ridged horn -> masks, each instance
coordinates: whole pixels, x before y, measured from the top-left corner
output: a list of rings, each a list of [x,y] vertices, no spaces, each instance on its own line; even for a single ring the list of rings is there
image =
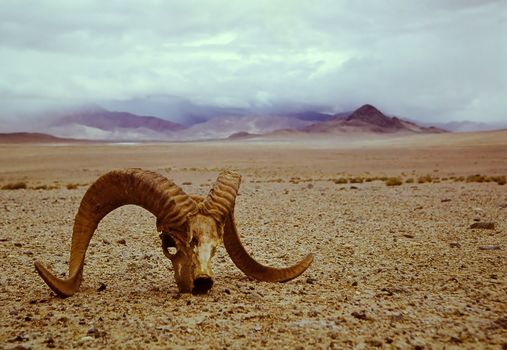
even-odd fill
[[[186,224],[187,215],[197,213],[197,206],[195,202],[170,180],[154,172],[138,169],[128,169],[109,172],[97,179],[86,192],[82,200],[74,222],[69,265],[69,275],[67,279],[58,279],[39,262],[35,262],[35,268],[42,278],[54,292],[63,297],[71,296],[78,290],[81,282],[86,251],[93,234],[102,218],[118,207],[129,204],[141,206],[155,215],[157,219],[157,231],[164,231],[169,229],[180,228]]]
[[[231,213],[227,218],[225,222],[223,242],[226,249],[234,264],[244,273],[248,276],[261,281],[272,282],[285,282],[294,279],[303,273],[311,264],[314,258],[313,254],[309,254],[300,262],[292,266],[285,268],[275,268],[266,266],[261,264],[248,254],[241,242],[236,226],[233,213]]]
[[[220,173],[208,195],[201,204],[203,213],[211,216],[220,223],[224,223],[226,217],[234,211],[235,201],[241,181],[241,175],[233,171],[225,170]]]

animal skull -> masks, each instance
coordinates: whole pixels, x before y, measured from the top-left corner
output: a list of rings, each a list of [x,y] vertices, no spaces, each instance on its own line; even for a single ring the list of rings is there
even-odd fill
[[[77,292],[81,283],[86,251],[94,232],[102,218],[118,207],[129,204],[133,204],[143,207],[155,215],[164,253],[172,262],[176,281],[180,292],[205,293],[213,286],[213,276],[211,261],[217,246],[222,242],[235,265],[248,276],[262,281],[283,282],[297,277],[309,267],[313,260],[314,255],[310,254],[297,264],[286,268],[273,268],[260,264],[249,255],[241,243],[234,219],[234,206],[241,179],[240,174],[230,171],[222,171],[207,197],[189,196],[171,181],[156,173],[140,169],[128,169],[108,172],[99,178],[85,193],[75,218],[69,264],[69,276],[66,280],[57,278],[39,262],[35,262],[35,269],[52,290],[60,296],[67,297]],[[171,253],[169,249],[177,251]]]

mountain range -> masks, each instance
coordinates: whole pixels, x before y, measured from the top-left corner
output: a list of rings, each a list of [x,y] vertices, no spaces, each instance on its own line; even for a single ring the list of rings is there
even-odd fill
[[[235,111],[205,118],[194,117],[192,123],[185,125],[154,116],[144,116],[125,112],[113,111],[94,105],[53,113],[44,126],[31,131],[52,135],[61,138],[72,139],[108,141],[175,141],[225,139],[237,139],[261,137],[275,137],[281,135],[292,135],[303,134],[307,136],[322,135],[329,137],[339,137],[344,135],[367,134],[414,134],[441,133],[451,131],[470,131],[476,128],[480,130],[487,129],[487,125],[476,125],[469,122],[444,124],[439,124],[433,126],[394,116],[388,116],[372,105],[366,104],[353,111],[332,114],[309,110],[300,112],[271,114],[267,113],[249,113],[245,111]],[[44,140],[43,136],[37,135],[37,139]],[[23,139],[22,134],[17,134],[17,138]]]
[[[219,139],[224,139],[229,137],[238,138],[275,135],[281,131],[285,133],[326,134],[338,134],[359,132],[364,133],[427,133],[444,132],[443,129],[421,126],[416,123],[398,118],[387,116],[373,106],[367,104],[352,112],[346,113],[332,114],[310,111],[286,114],[245,114],[241,115],[227,114],[211,118],[188,125],[184,125],[153,116],[142,116],[125,112],[110,111],[98,106],[90,106],[54,115],[42,130],[38,130],[58,137],[95,140],[118,141],[173,141]]]

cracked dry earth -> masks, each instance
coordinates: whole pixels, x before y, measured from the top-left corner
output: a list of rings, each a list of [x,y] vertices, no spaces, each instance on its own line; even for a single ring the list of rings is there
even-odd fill
[[[99,224],[87,255],[83,283],[78,293],[67,299],[56,298],[35,272],[33,262],[38,259],[62,275],[66,272],[73,218],[87,185],[73,189],[34,190],[30,189],[0,191],[0,347],[5,349],[82,348],[149,349],[248,349],[252,348],[411,349],[507,349],[507,187],[491,183],[468,183],[447,181],[389,187],[380,181],[357,184],[336,184],[328,179],[341,165],[330,161],[336,154],[300,171],[280,164],[267,170],[259,152],[247,167],[238,160],[230,159],[229,166],[238,168],[243,175],[243,181],[236,204],[236,221],[245,246],[261,262],[278,266],[293,264],[309,252],[317,254],[313,265],[299,278],[283,284],[257,282],[246,277],[233,265],[222,246],[214,259],[215,285],[206,296],[178,294],[169,260],[163,256],[153,217],[141,208],[127,205],[111,213]],[[31,184],[78,181],[89,184],[108,167],[84,171],[76,167],[65,167],[65,157],[56,155],[44,169],[26,167],[0,174],[4,182],[18,175]],[[214,169],[193,168],[191,159],[184,163],[189,167],[167,170],[154,162],[152,168],[175,180],[187,193],[206,194],[217,173]],[[474,222],[495,222],[494,229],[469,229]],[[506,172],[504,157],[503,169],[495,162],[483,166]],[[299,175],[304,181],[289,181]],[[112,161],[111,166],[126,166]],[[418,173],[417,164],[409,164]]]

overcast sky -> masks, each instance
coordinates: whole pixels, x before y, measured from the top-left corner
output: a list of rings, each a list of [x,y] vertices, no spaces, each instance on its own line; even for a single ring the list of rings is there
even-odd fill
[[[191,104],[246,108],[269,108],[282,105],[319,106],[324,110],[339,112],[355,108],[365,103],[371,103],[387,113],[425,121],[468,120],[485,121],[507,121],[507,1],[467,0],[393,0],[379,1],[329,0],[235,1],[145,0],[102,1],[0,0],[0,119],[17,118],[24,112],[62,104],[105,102],[132,107],[133,102],[156,96],[184,98]]]

